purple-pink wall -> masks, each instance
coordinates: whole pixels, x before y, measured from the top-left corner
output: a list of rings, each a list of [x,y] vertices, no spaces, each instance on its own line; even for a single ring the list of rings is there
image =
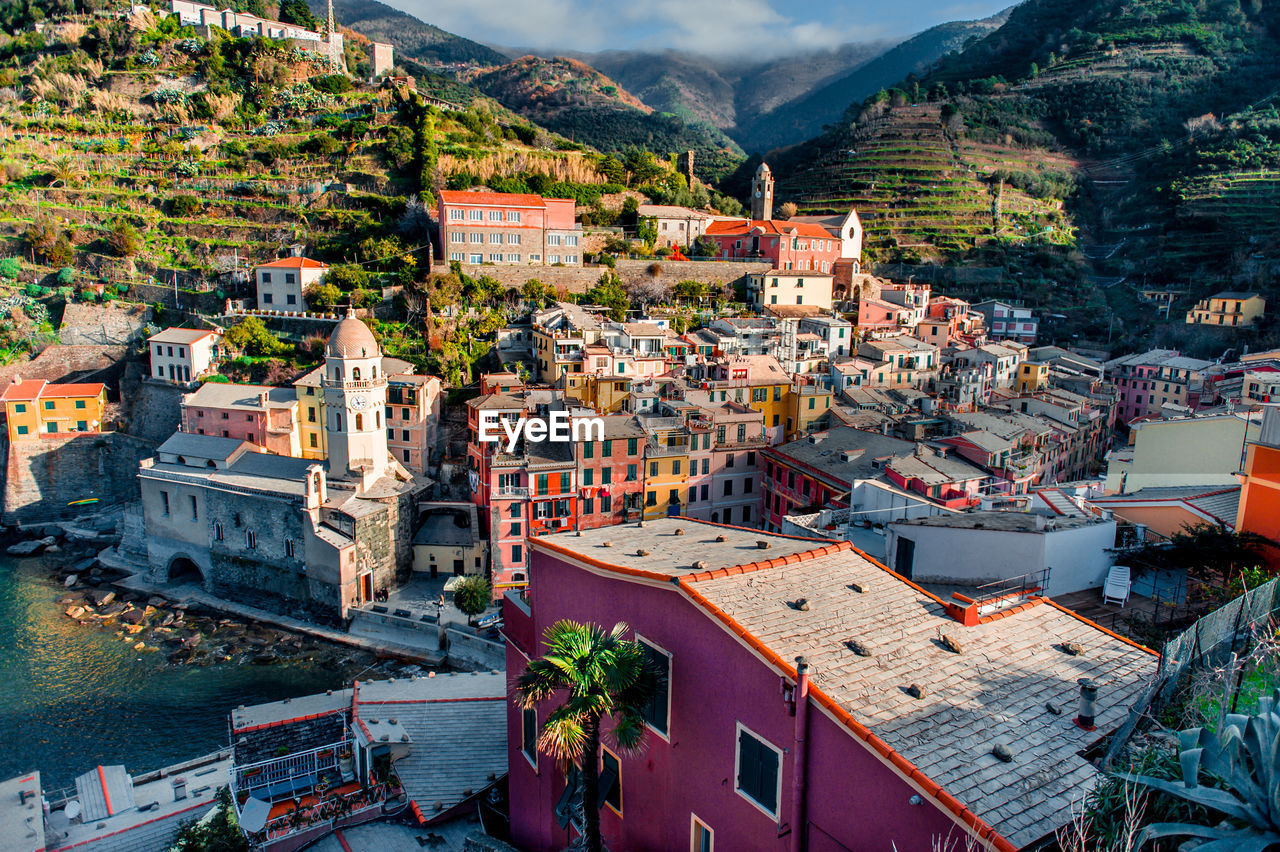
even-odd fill
[[[526,665],[517,643],[534,656],[542,649],[528,647],[553,622],[562,617],[609,626],[623,620],[648,641],[672,653],[670,742],[650,732],[643,754],[621,758],[622,817],[606,806],[601,811],[606,844],[614,852],[689,849],[692,813],[713,829],[715,850],[789,850],[791,841],[795,721],[783,699],[781,677],[673,586],[655,586],[594,574],[537,551],[531,555],[532,620],[509,601],[505,608],[508,672],[513,683]],[[808,716],[807,819],[810,850],[888,850],[894,842],[899,850],[930,849],[932,836],[959,836],[954,822],[932,804],[910,805],[914,790],[865,745],[811,702]],[[563,776],[546,755],[539,755],[536,774],[521,750],[520,712],[513,703],[508,706],[512,843],[531,852],[562,850],[568,839],[551,812],[563,789]],[[737,721],[784,751],[779,821],[772,820],[734,790]],[[539,711],[539,723],[554,702]]]

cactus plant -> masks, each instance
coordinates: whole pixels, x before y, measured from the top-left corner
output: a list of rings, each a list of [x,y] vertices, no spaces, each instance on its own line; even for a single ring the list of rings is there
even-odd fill
[[[1261,697],[1256,715],[1226,714],[1221,734],[1200,727],[1179,732],[1182,782],[1126,773],[1117,774],[1121,779],[1161,791],[1226,815],[1231,822],[1210,826],[1181,823],[1157,823],[1146,826],[1138,839],[1138,846],[1155,838],[1185,836],[1203,839],[1194,852],[1262,852],[1280,843],[1280,688],[1270,696]],[[1200,770],[1229,789],[1200,785]]]

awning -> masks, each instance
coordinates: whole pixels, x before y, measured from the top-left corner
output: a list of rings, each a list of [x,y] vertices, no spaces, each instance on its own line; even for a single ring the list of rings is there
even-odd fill
[[[245,803],[241,810],[239,821],[241,828],[250,833],[261,831],[265,826],[271,811],[271,805],[256,798],[250,797]]]

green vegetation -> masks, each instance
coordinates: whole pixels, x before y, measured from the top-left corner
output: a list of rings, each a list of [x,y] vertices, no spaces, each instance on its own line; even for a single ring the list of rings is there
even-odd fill
[[[488,579],[482,575],[467,575],[456,580],[453,589],[453,601],[456,607],[467,616],[475,616],[485,611],[492,602],[492,588]]]
[[[564,695],[563,702],[541,721],[538,749],[557,760],[574,762],[581,774],[583,829],[586,852],[600,852],[602,847],[597,799],[599,779],[598,757],[604,719],[614,721],[610,736],[620,749],[632,753],[643,747],[645,727],[644,709],[659,685],[658,676],[639,643],[623,638],[630,629],[620,622],[608,634],[597,625],[560,620],[545,631],[546,654],[531,661],[515,684],[522,708],[531,709],[545,701]]]

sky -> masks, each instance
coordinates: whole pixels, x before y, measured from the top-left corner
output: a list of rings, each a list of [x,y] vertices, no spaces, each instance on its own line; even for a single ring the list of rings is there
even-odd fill
[[[720,57],[746,56],[763,58],[833,48],[846,43],[908,36],[940,23],[986,17],[1009,5],[1012,0],[899,0],[893,3],[820,2],[816,0],[558,0],[382,0],[388,4],[447,31],[493,46],[592,52],[609,49],[671,49]]]

